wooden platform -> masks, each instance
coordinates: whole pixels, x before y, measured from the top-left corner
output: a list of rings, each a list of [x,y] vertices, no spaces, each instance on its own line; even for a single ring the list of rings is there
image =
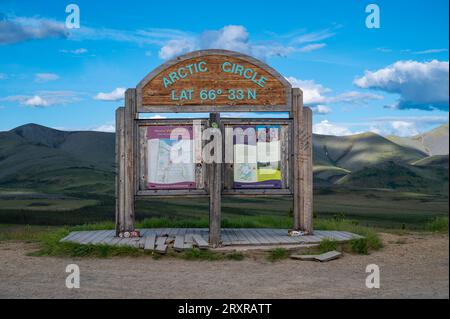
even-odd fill
[[[66,237],[60,240],[64,242],[73,242],[81,244],[97,244],[130,246],[151,251],[157,250],[165,250],[167,245],[172,244],[175,250],[191,249],[194,245],[200,248],[207,248],[208,238],[209,234],[208,229],[192,228],[160,228],[158,229],[141,229],[141,238],[121,238],[115,237],[115,231],[111,230],[97,231],[78,231],[72,232]],[[222,246],[233,246],[242,245],[246,246],[283,245],[307,245],[318,244],[325,239],[329,239],[341,242],[345,242],[355,238],[361,238],[361,236],[343,231],[315,231],[313,235],[294,237],[288,236],[288,230],[284,229],[222,229]]]

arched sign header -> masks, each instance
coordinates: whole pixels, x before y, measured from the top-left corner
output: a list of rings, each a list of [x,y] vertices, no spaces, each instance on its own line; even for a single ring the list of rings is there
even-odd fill
[[[291,111],[291,85],[283,76],[263,62],[239,53],[222,50],[204,50],[194,52],[177,58],[162,65],[149,74],[137,87],[138,103],[138,112],[174,112],[245,111]]]

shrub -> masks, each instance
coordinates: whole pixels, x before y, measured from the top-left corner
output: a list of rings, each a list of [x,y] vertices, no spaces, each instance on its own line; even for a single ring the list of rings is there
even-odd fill
[[[350,242],[351,251],[358,254],[367,255],[368,253],[369,248],[368,239],[366,238],[360,238],[356,239],[352,239]]]

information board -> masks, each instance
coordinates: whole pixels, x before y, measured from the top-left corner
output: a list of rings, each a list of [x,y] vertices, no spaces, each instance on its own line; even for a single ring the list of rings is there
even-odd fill
[[[193,137],[192,126],[149,126],[147,129],[147,139],[148,181],[147,185],[148,189],[196,189],[195,174],[195,165],[192,160],[193,148]]]

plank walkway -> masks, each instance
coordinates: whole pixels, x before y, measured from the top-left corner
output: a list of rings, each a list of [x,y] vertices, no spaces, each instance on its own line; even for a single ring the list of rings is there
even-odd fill
[[[208,229],[194,228],[162,228],[158,229],[141,229],[142,238],[121,238],[115,237],[115,230],[87,231],[78,231],[72,232],[60,241],[65,242],[73,242],[81,244],[87,244],[125,246],[140,248],[151,251],[158,245],[163,249],[165,244],[161,241],[162,237],[169,239],[173,239],[178,250],[192,248],[193,244],[203,248],[207,245],[209,233]],[[343,231],[314,231],[313,235],[294,237],[287,236],[289,230],[279,229],[244,229],[222,229],[222,246],[251,246],[280,245],[304,245],[318,244],[325,239],[334,240],[338,242],[345,242],[355,238],[361,238],[361,236]]]

